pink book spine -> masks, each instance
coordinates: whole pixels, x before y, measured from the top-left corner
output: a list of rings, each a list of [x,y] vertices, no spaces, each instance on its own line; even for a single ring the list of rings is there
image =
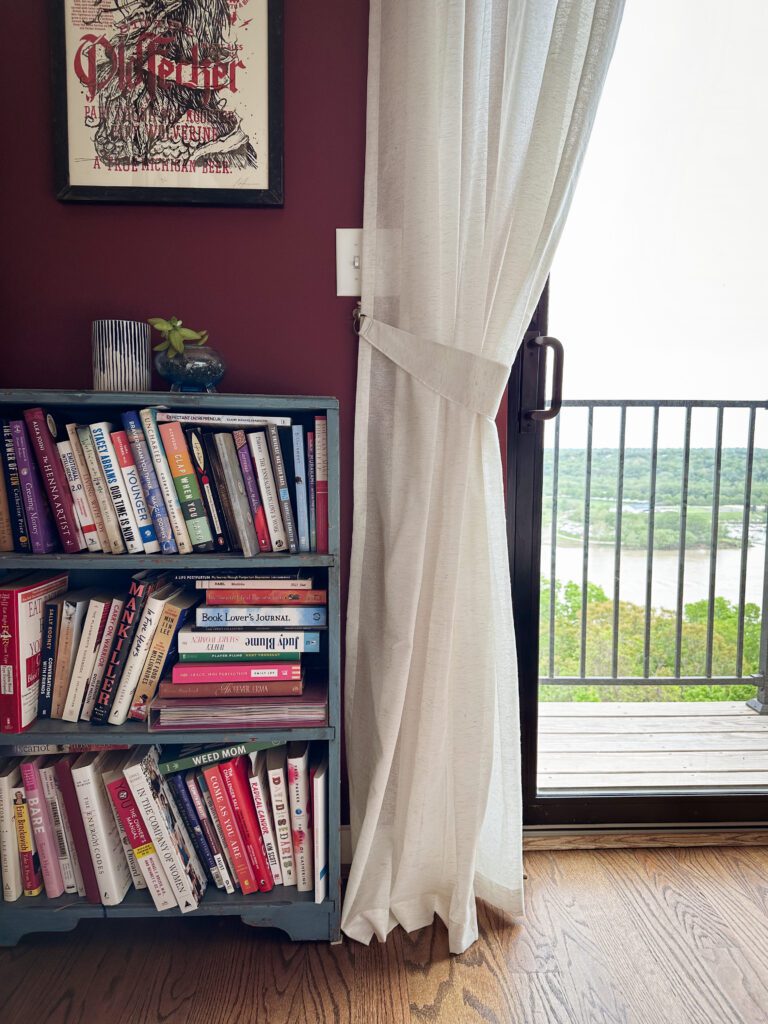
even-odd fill
[[[29,431],[31,443],[48,498],[51,511],[62,544],[66,553],[77,553],[85,546],[79,526],[70,489],[55,441],[44,412],[40,407],[24,410],[24,417]]]
[[[22,762],[21,767],[22,780],[25,790],[30,821],[40,859],[46,894],[50,899],[61,896],[65,890],[59,862],[55,835],[39,772],[40,759],[30,762]]]
[[[200,665],[174,664],[172,671],[172,683],[179,684],[232,683],[283,680],[294,681],[301,678],[301,665],[297,663],[285,663],[275,664],[266,662],[258,664],[229,665],[223,664]]]

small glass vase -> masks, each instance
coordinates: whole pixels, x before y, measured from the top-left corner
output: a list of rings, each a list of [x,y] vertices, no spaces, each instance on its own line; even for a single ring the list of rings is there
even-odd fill
[[[155,366],[160,376],[171,384],[171,392],[215,392],[217,384],[225,373],[226,365],[221,356],[214,350],[206,346],[186,346],[183,354],[169,355],[168,349],[155,355]]]

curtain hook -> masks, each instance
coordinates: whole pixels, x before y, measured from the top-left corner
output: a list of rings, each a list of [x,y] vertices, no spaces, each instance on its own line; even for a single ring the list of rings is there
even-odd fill
[[[356,334],[360,336],[362,329],[362,324],[365,316],[362,312],[361,301],[358,301],[352,313],[353,327]]]

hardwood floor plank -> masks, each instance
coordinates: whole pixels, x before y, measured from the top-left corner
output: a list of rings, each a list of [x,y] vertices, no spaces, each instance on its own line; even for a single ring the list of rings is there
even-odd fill
[[[699,735],[719,735],[732,732],[742,733],[746,732],[768,738],[768,716],[754,716],[753,720],[737,716],[730,717],[674,716],[656,718],[648,716],[584,716],[574,717],[539,717],[539,736],[562,734],[570,735],[575,733],[593,735],[626,733],[632,735],[640,733],[651,733],[657,735],[690,732]]]
[[[540,756],[551,753],[600,752],[615,752],[635,754],[652,752],[677,751],[761,751],[764,758],[768,757],[768,732],[677,732],[661,733],[646,731],[595,734],[580,730],[570,733],[542,733],[539,737],[538,748]]]
[[[546,772],[538,775],[539,788],[547,790],[590,789],[633,789],[640,788],[691,789],[706,787],[731,789],[750,788],[760,791],[768,789],[768,771],[680,772],[671,771],[667,772],[611,772],[575,774]]]
[[[539,717],[615,717],[668,717],[700,715],[707,717],[740,717],[756,719],[761,718],[743,702],[738,701],[698,702],[642,702],[623,701],[615,702],[539,702]]]

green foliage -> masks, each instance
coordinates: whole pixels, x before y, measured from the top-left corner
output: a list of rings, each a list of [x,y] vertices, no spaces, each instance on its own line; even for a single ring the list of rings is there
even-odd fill
[[[199,346],[206,344],[209,336],[207,331],[199,332],[183,326],[183,322],[174,316],[169,319],[153,317],[147,321],[161,336],[163,340],[155,346],[155,351],[171,350],[172,357],[184,354],[186,344],[195,344]]]
[[[732,685],[713,684],[688,686],[663,683],[664,678],[675,678],[675,659],[677,624],[675,613],[662,609],[651,609],[647,619],[643,607],[627,602],[619,602],[617,672],[620,677],[644,677],[644,643],[647,626],[650,631],[648,674],[660,682],[649,685],[610,686],[544,684],[540,688],[540,700],[615,701],[746,700],[755,695],[755,687],[746,682]],[[556,583],[553,598],[548,579],[542,580],[540,614],[540,673],[543,678],[549,678],[550,601],[554,599],[554,677],[580,675],[582,604],[581,586],[572,582]],[[600,586],[588,584],[586,598],[586,642],[585,675],[598,678],[609,678],[613,675],[614,603]],[[712,642],[712,672],[714,677],[737,675],[738,606],[719,596],[715,599]],[[680,678],[705,675],[707,639],[707,600],[685,605],[681,631]],[[761,626],[760,607],[750,603],[745,608],[743,659],[743,676],[747,678],[758,670]]]

